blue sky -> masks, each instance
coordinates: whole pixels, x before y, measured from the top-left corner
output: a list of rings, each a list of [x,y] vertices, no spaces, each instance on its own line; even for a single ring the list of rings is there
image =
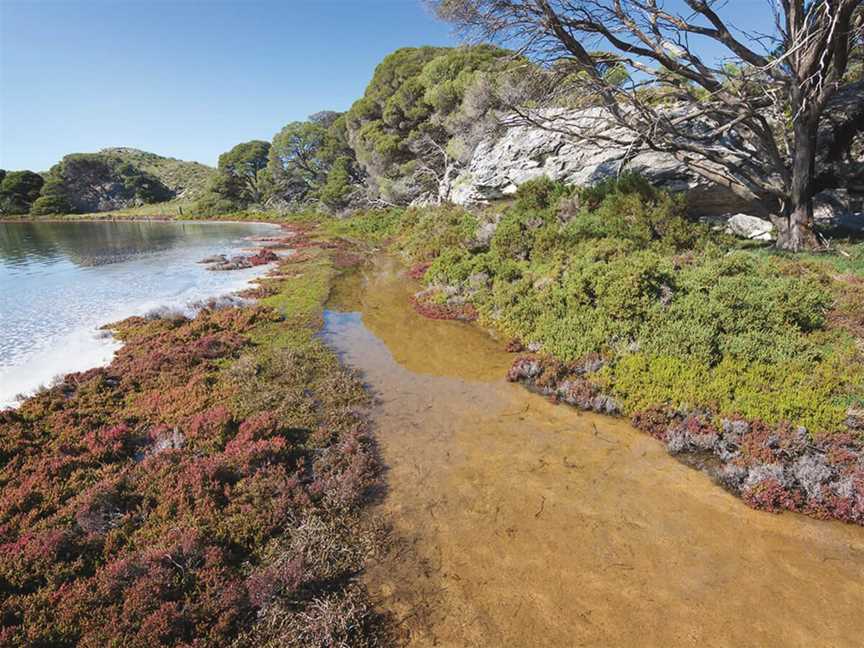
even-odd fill
[[[387,54],[401,46],[454,44],[449,27],[437,21],[418,0],[358,0],[206,1],[100,0],[92,1],[0,0],[0,168],[46,170],[67,152],[94,151],[107,146],[130,146],[169,156],[215,164],[218,155],[240,141],[269,138],[286,123],[323,109],[345,110],[362,95],[376,64]]]
[[[91,151],[110,146],[130,146],[169,156],[215,164],[218,155],[243,140],[268,139],[287,122],[302,119],[321,109],[346,110],[363,92],[377,63],[388,53],[403,46],[456,44],[448,26],[438,22],[418,0],[0,0],[0,168],[45,171],[66,153]],[[767,0],[731,0],[722,12],[742,28],[767,27]]]

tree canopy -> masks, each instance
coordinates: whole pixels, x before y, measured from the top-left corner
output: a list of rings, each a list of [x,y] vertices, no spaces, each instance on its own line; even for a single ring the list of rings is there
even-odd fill
[[[348,144],[345,115],[332,111],[323,111],[310,116],[308,120],[289,123],[274,136],[270,151],[269,164],[274,194],[290,203],[311,199],[319,199],[330,207],[342,207],[352,186],[360,181],[361,175],[355,163],[354,152]]]
[[[353,104],[346,117],[349,140],[356,153],[359,162],[382,197],[391,202],[406,202],[425,193],[443,191],[446,200],[454,162],[468,157],[476,144],[476,130],[493,107],[482,98],[484,83],[488,83],[488,73],[505,70],[513,65],[513,53],[488,44],[474,47],[447,48],[425,47],[400,49],[386,57],[378,66],[362,98]]]
[[[0,172],[0,214],[24,214],[28,213],[33,203],[38,197],[44,181],[41,175],[30,171],[25,170],[21,171]]]
[[[235,179],[238,183],[241,198],[250,202],[257,202],[261,199],[262,187],[262,172],[266,169],[270,145],[267,141],[253,140],[235,146],[227,152],[219,156],[218,167],[221,172]]]

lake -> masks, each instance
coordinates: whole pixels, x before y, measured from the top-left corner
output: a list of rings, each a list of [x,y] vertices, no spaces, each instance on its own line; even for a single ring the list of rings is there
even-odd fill
[[[15,404],[17,394],[31,392],[60,374],[87,369],[108,362],[119,344],[98,327],[131,315],[144,314],[158,307],[185,307],[196,301],[236,291],[267,270],[263,267],[227,272],[213,272],[197,262],[205,256],[221,253],[231,254],[253,245],[247,237],[274,233],[275,225],[226,223],[125,222],[28,222],[24,223],[0,223],[0,408]]]

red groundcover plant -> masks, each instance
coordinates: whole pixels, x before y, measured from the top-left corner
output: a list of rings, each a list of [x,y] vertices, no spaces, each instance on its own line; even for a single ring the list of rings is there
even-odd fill
[[[357,598],[357,586],[349,581],[363,559],[332,562],[308,545],[308,527],[336,530],[325,541],[351,556],[353,524],[359,506],[378,479],[378,466],[363,416],[368,398],[356,378],[314,341],[299,350],[253,345],[249,334],[257,327],[279,325],[274,311],[261,307],[206,309],[195,318],[133,318],[120,324],[117,332],[127,343],[108,367],[71,375],[12,410],[0,412],[0,645],[53,646],[213,646],[254,644],[265,636],[254,627],[275,614],[284,615],[283,623],[266,626],[292,628],[292,618],[343,597]],[[354,619],[347,631],[364,637],[375,620],[365,612]],[[322,646],[335,641],[328,626],[309,641]],[[272,392],[263,397],[257,392],[269,378]]]

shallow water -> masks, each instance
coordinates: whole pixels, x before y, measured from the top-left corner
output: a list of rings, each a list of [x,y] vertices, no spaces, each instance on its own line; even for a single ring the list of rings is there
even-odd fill
[[[244,237],[272,232],[274,226],[230,223],[119,222],[33,222],[24,223],[0,223],[0,407],[13,404],[18,393],[31,391],[59,374],[86,369],[107,362],[118,345],[99,331],[98,326],[135,314],[142,314],[158,306],[181,307],[192,301],[208,298],[238,289],[266,269],[258,268],[229,272],[211,272],[196,262],[207,255],[235,252],[251,244]]]
[[[618,419],[605,418],[554,405],[502,379],[512,357],[476,326],[422,319],[408,306],[407,298],[415,288],[392,262],[382,262],[376,268],[342,282],[326,314],[325,337],[350,364],[360,369],[381,400],[376,413],[377,435],[387,470],[388,492],[381,505],[404,541],[401,548],[370,569],[366,581],[382,607],[394,613],[413,646],[861,646],[864,630],[864,529],[790,514],[776,515],[754,511],[698,473],[668,456],[660,444]]]

